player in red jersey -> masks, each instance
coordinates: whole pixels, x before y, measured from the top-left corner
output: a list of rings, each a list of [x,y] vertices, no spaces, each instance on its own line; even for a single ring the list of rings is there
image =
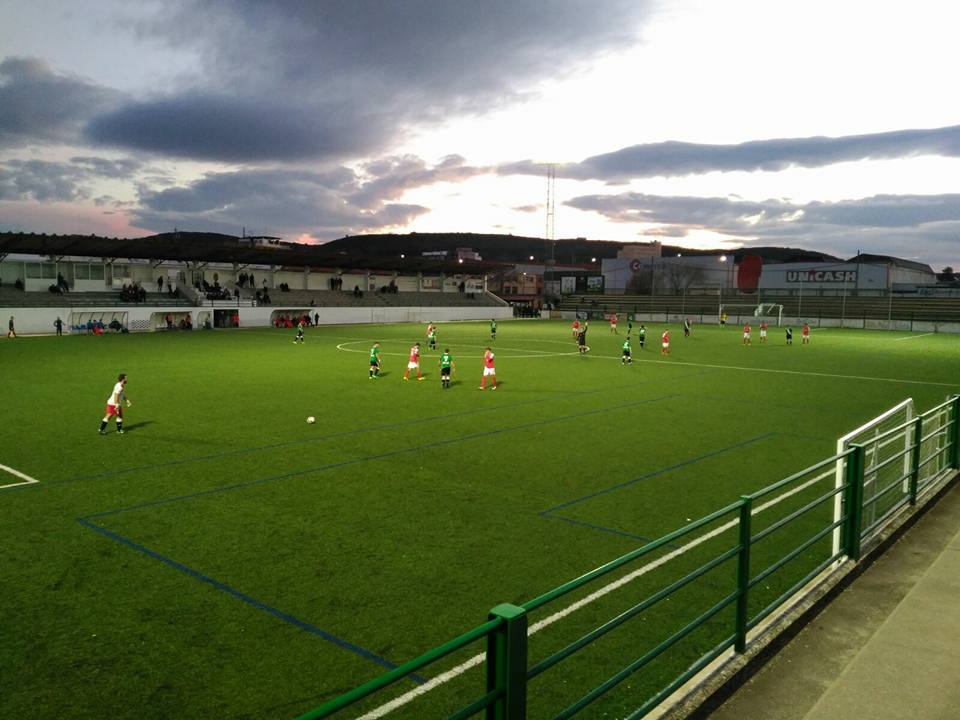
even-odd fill
[[[749,322],[744,324],[743,331],[743,339],[742,341],[743,345],[751,345],[751,328]]]
[[[669,355],[669,350],[670,340],[669,329],[665,329],[661,336],[661,355]]]
[[[810,327],[808,323],[804,323],[801,333],[802,337],[802,344],[805,345],[809,344],[810,340]]]
[[[760,340],[761,344],[766,342],[768,325],[765,321],[761,321],[759,328],[760,330]]]
[[[496,374],[494,362],[494,354],[490,347],[487,347],[484,354],[483,361],[484,366],[480,389],[485,389],[487,378],[490,377],[492,385],[491,389],[495,390],[497,386],[496,379]]]
[[[580,322],[578,318],[573,321],[572,326],[572,336],[576,339],[579,334],[580,330]]]
[[[417,373],[417,380],[423,380],[421,373],[419,361],[420,351],[420,343],[418,342],[411,346],[407,369],[404,374],[403,379],[408,380],[411,369],[416,369]]]
[[[616,313],[612,313],[609,319],[610,325],[610,329],[611,333],[618,334],[617,323],[618,325],[618,316]]]

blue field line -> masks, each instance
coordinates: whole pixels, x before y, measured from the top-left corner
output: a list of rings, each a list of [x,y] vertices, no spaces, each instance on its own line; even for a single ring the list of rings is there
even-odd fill
[[[584,527],[594,530],[645,542],[650,542],[652,538],[616,529],[598,525],[584,521],[559,515],[549,514],[541,512],[539,516],[562,521],[567,523]]]
[[[577,397],[643,386],[660,380],[652,378],[644,381],[583,391],[574,390],[548,397],[511,404],[470,410],[359,428],[327,434],[322,436],[226,451],[113,470],[95,474],[75,476],[61,480],[46,481],[37,485],[54,486],[89,480],[93,480],[209,460],[213,460],[270,450],[322,442],[333,439],[455,418],[502,410],[508,410],[530,405],[569,399],[575,394]],[[707,370],[687,374],[678,379],[685,379],[714,373],[718,370]]]
[[[639,406],[670,399],[676,396],[671,394],[568,415],[551,417],[508,427],[495,429],[423,444],[386,452],[322,465],[226,486],[120,508],[87,515],[85,519],[98,518],[150,507],[247,488],[266,483],[293,478],[334,469],[397,456],[405,454],[506,433]]]
[[[580,497],[572,499],[540,512],[539,515],[545,516],[562,509],[608,493],[628,487],[642,481],[701,461],[724,453],[739,448],[755,443],[779,434],[775,432],[768,432],[730,445],[645,474],[627,481],[616,484]]]
[[[338,637],[318,627],[260,601],[224,583],[202,573],[190,567],[152,550],[115,532],[90,522],[87,518],[76,518],[80,524],[99,533],[112,540],[161,562],[176,570],[226,593],[259,610],[267,613],[284,622],[288,623],[319,637],[339,647],[391,670],[399,666],[379,656],[367,649]],[[420,684],[425,684],[426,678],[412,673],[409,678]]]

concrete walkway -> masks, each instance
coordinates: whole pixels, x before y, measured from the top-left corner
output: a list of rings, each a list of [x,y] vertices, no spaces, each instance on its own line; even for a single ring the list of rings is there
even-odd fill
[[[713,720],[956,720],[960,717],[960,485],[954,485],[947,494],[768,663],[709,717]]]

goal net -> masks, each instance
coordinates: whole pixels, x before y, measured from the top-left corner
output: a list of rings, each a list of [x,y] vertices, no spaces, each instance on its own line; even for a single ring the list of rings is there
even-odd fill
[[[864,538],[871,536],[884,520],[909,500],[909,489],[907,480],[911,467],[910,449],[913,443],[914,426],[911,422],[914,417],[914,402],[909,398],[837,440],[837,454],[843,453],[853,444],[863,445],[864,449],[864,474],[862,532]],[[836,464],[836,487],[840,488],[844,483],[847,458],[840,458]],[[834,499],[834,520],[838,521],[844,516],[843,493],[838,493]],[[834,531],[834,552],[838,551],[840,546],[840,528]]]
[[[762,303],[756,308],[755,316],[760,319],[764,319],[772,321],[776,320],[776,325],[780,326],[782,323],[783,305],[779,304],[766,303]]]

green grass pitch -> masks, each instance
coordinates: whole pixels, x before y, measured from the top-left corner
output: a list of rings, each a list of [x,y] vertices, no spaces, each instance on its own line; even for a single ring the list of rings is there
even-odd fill
[[[768,343],[743,347],[737,328],[695,327],[690,339],[673,326],[671,356],[658,356],[661,325],[649,325],[645,350],[633,339],[633,366],[619,362],[626,322],[614,336],[603,322],[591,325],[588,356],[578,357],[567,322],[503,321],[493,342],[486,323],[441,323],[438,350],[449,347],[457,364],[451,389],[441,389],[437,352],[427,350],[424,325],[311,327],[304,345],[293,345],[294,331],[271,329],[94,337],[28,338],[0,342],[3,395],[0,464],[38,481],[0,490],[0,716],[8,718],[291,718],[484,621],[497,603],[525,601],[833,453],[837,437],[910,395],[922,411],[959,391],[960,338],[815,329],[811,346],[785,345],[781,328],[771,328]],[[530,683],[530,698],[539,715],[559,710],[641,653],[645,640],[671,630],[680,617],[729,592],[733,566],[724,565],[702,584],[692,586]],[[705,549],[690,553],[558,621],[531,638],[531,663],[565,644],[707,557]],[[729,631],[730,612],[595,705],[585,718],[633,707]],[[482,665],[428,692],[386,717],[431,717],[482,696]],[[129,374],[126,434],[97,435],[98,424],[118,371]],[[399,685],[364,710],[405,693],[483,649],[478,645]],[[499,389],[479,391],[485,346],[495,347]],[[402,381],[409,348],[422,342],[424,381]],[[368,350],[374,339],[382,342],[383,377],[368,380]],[[582,592],[533,617],[535,623],[586,594]],[[788,573],[763,585],[772,594],[791,579]],[[800,541],[770,538],[781,553]],[[24,481],[0,469],[0,486]]]

